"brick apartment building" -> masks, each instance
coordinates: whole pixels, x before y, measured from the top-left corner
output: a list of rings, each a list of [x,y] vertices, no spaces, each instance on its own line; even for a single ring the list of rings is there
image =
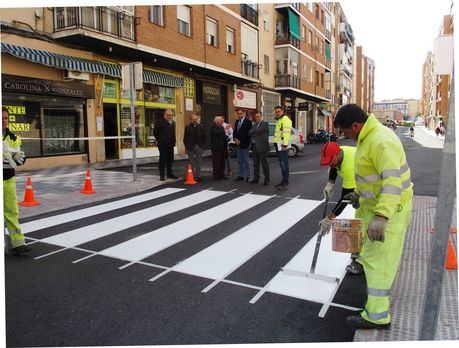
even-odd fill
[[[111,160],[131,159],[130,95],[121,89],[121,64],[136,61],[143,62],[143,88],[135,94],[135,129],[138,158],[147,158],[158,155],[152,127],[167,108],[173,109],[177,126],[177,140],[176,153],[184,153],[183,131],[192,112],[198,114],[205,128],[209,128],[214,116],[223,115],[232,124],[235,120],[235,108],[244,108],[250,118],[256,110],[262,110],[267,121],[274,121],[273,107],[280,104],[286,106],[294,124],[304,137],[323,126],[332,131],[333,115],[339,106],[351,101],[352,93],[354,35],[340,4],[327,2],[279,4],[233,4],[124,6],[12,8],[2,9],[1,27],[3,35],[2,40],[2,103],[11,110],[11,125],[24,140],[23,145],[29,156],[25,169]],[[56,138],[73,138],[61,141]]]

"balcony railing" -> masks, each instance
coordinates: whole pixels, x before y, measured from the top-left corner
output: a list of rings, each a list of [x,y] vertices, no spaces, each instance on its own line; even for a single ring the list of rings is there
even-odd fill
[[[331,63],[332,65],[331,59],[327,58],[326,57],[325,64],[328,69],[331,69]]]
[[[259,78],[259,74],[258,63],[252,61],[247,59],[242,58],[241,61],[241,70],[242,74],[250,77]]]
[[[106,7],[54,7],[54,32],[80,28],[92,30],[120,38],[135,41],[135,19],[134,15],[128,13],[120,10]]]
[[[240,4],[240,6],[241,16],[249,21],[254,24],[258,26],[258,11],[252,8],[246,4]]]
[[[325,90],[325,98],[330,99],[331,99],[331,90]]]
[[[280,75],[275,75],[275,87],[291,87],[299,89],[300,87],[300,81],[299,77],[287,74],[282,74]]]
[[[328,30],[326,30],[326,37],[330,42],[331,40],[331,32]]]
[[[293,37],[290,33],[282,33],[276,35],[276,39],[275,44],[277,45],[290,44],[294,46],[299,49],[300,47],[300,42],[297,38]]]
[[[295,8],[299,13],[300,10],[300,3],[290,3],[291,6]]]

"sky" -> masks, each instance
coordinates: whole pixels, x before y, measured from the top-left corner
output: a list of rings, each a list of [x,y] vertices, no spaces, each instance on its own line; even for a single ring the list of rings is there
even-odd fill
[[[435,39],[438,35],[444,15],[450,14],[451,0],[342,0],[341,3],[347,19],[353,30],[356,41],[355,44],[363,46],[363,53],[375,61],[375,101],[398,98],[408,98],[420,99],[422,84],[422,66],[429,50],[433,50]],[[208,3],[239,3],[244,1],[230,0],[107,0],[23,0],[19,3],[15,2],[0,5],[7,7],[23,7],[40,5],[44,6],[107,5],[140,5],[189,3],[187,4]],[[256,2],[288,2],[286,1],[262,0]]]
[[[363,49],[363,54],[375,60],[375,100],[380,101],[385,99],[404,98],[411,98],[420,99],[422,84],[422,66],[429,50],[433,50],[435,39],[438,35],[444,16],[450,14],[451,0],[420,0],[416,1],[408,0],[342,0],[341,4],[347,19],[353,30],[357,45],[361,45]]]

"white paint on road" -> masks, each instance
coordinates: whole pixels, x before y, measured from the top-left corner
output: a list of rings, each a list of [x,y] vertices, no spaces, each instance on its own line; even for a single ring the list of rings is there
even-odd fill
[[[289,229],[318,206],[322,202],[318,201],[301,199],[293,199],[263,216],[232,234],[189,258],[176,265],[173,270],[179,272],[198,276],[206,278],[219,280],[223,279],[230,274]]]
[[[196,193],[161,204],[131,213],[73,230],[46,238],[42,239],[42,242],[67,247],[71,247],[98,239],[109,235],[141,224],[176,212],[183,209],[188,208],[193,206],[226,194],[226,192],[218,191],[210,191],[207,190]]]
[[[266,291],[297,298],[322,303],[329,306],[340,284],[316,279],[310,277],[293,275],[288,272],[279,271],[266,285],[261,294],[258,294],[253,298],[257,300]],[[331,232],[322,238],[320,250],[315,270],[315,274],[338,278],[342,280],[345,273],[345,267],[350,261],[350,254],[346,253],[340,253],[332,251],[332,238]],[[284,269],[302,274],[309,273],[316,243],[317,238],[317,234],[282,268]],[[355,211],[349,204],[339,217],[340,219],[353,218]]]
[[[143,202],[155,199],[185,190],[178,188],[166,188],[160,190],[139,195],[124,199],[118,200],[112,202],[70,212],[36,220],[21,224],[23,233],[28,233],[46,228],[73,221],[96,215],[117,209],[122,208]]]
[[[156,230],[150,232],[107,249],[100,251],[101,255],[117,258],[130,261],[138,261],[157,253],[169,247],[193,236],[226,220],[235,216],[271,198],[270,196],[249,194],[244,195],[217,206]]]

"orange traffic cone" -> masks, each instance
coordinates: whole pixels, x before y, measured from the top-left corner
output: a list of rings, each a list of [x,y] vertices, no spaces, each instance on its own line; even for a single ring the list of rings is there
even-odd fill
[[[454,247],[450,236],[448,244],[448,248],[446,262],[446,269],[449,270],[457,270],[458,268],[457,259],[455,254]]]
[[[97,192],[93,190],[92,183],[90,175],[90,170],[87,170],[86,173],[86,177],[84,185],[84,187],[80,192],[80,193],[85,194],[93,194]]]
[[[183,183],[186,184],[190,184],[190,185],[198,183],[194,180],[192,169],[191,163],[189,163],[188,166],[188,171],[186,179],[187,180]]]
[[[24,195],[24,200],[18,203],[19,205],[24,206],[35,206],[40,204],[39,202],[35,200],[33,191],[32,187],[32,183],[30,177],[27,177],[25,194]]]

